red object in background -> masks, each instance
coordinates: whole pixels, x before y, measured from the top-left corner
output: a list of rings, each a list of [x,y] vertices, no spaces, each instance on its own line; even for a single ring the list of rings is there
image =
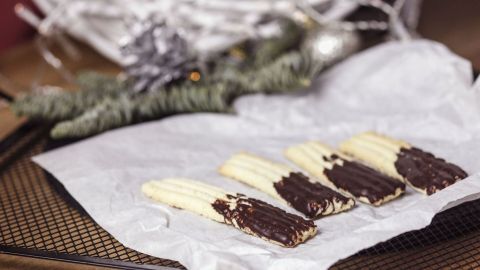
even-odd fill
[[[14,7],[18,2],[33,10],[37,13],[37,10],[31,0],[0,0],[0,53],[2,53],[7,49],[32,37],[35,32],[35,30],[22,20],[15,14]]]

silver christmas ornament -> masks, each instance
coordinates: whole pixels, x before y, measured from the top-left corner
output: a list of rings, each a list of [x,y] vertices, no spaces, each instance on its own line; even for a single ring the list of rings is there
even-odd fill
[[[317,25],[307,32],[307,35],[302,44],[302,50],[309,53],[313,61],[319,62],[326,66],[328,66],[352,54],[360,49],[361,41],[359,34],[356,30],[348,30],[334,25],[322,25],[324,26]]]

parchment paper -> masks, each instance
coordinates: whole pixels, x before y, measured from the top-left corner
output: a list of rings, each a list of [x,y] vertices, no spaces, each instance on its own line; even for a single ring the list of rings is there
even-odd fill
[[[239,115],[202,114],[184,115],[112,131],[72,145],[34,157],[35,161],[58,178],[72,195],[100,225],[126,246],[151,255],[177,260],[190,269],[322,269],[360,250],[408,231],[424,227],[430,223],[434,214],[454,204],[477,198],[480,191],[479,169],[480,127],[479,93],[472,85],[471,67],[468,62],[454,55],[441,45],[427,41],[416,41],[409,43],[391,42],[368,50],[345,61],[324,74],[311,89],[292,95],[265,96],[259,95],[241,98],[235,105]],[[472,176],[427,198],[409,189],[404,197],[380,207],[373,207],[360,204],[352,211],[316,220],[320,233],[311,240],[295,248],[282,248],[245,234],[229,226],[213,222],[197,215],[155,203],[142,195],[140,185],[147,180],[178,176],[198,179],[231,190],[264,200],[292,212],[296,211],[284,206],[264,194],[237,182],[221,177],[216,171],[219,165],[232,154],[241,151],[249,151],[279,161],[287,162],[282,156],[283,149],[292,144],[314,139],[334,145],[354,134],[365,130],[374,130],[403,139],[463,167]]]

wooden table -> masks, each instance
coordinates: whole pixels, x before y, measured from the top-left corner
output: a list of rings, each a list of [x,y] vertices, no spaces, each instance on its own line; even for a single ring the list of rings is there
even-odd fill
[[[422,17],[419,27],[419,32],[425,37],[443,42],[458,54],[471,60],[476,69],[480,70],[480,19],[478,15],[480,8],[480,1],[471,0],[459,2],[451,0],[430,0],[425,2]],[[17,47],[0,57],[0,88],[13,96],[19,95],[26,91],[34,81],[40,84],[49,84],[64,87],[72,87],[62,76],[43,61],[36,50],[33,41]],[[93,266],[76,265],[60,262],[13,256],[0,254],[0,265],[2,269],[97,269],[107,269]],[[108,73],[115,73],[120,70],[117,66],[102,57],[84,45],[78,44],[83,56],[79,61],[71,61],[58,49],[53,50],[64,61],[69,70],[75,72],[85,69],[93,69]],[[0,104],[0,140],[26,120],[15,117],[6,106]]]
[[[54,69],[45,62],[37,51],[34,41],[30,41],[15,48],[0,56],[0,87],[3,91],[12,96],[17,96],[22,94],[28,92],[33,84],[42,85],[52,85],[61,87],[74,89],[74,87]],[[119,72],[120,68],[83,44],[76,42],[78,48],[81,53],[81,57],[78,61],[70,59],[59,48],[53,47],[54,53],[64,62],[66,67],[73,73],[88,69],[93,69],[102,72],[114,74]],[[25,119],[16,117],[7,107],[4,103],[0,103],[0,139],[4,137],[26,120]]]

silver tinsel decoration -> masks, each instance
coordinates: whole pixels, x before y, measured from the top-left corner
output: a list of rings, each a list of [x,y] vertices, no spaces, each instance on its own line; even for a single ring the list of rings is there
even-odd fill
[[[186,40],[180,36],[177,30],[169,27],[163,22],[157,23],[150,21],[151,22],[142,23],[135,25],[137,33],[133,37],[127,44],[122,47],[122,54],[128,58],[129,63],[125,68],[127,75],[134,80],[134,92],[148,91],[154,91],[167,84],[178,79],[184,78],[190,70],[194,69],[196,65],[194,58],[188,47]]]

